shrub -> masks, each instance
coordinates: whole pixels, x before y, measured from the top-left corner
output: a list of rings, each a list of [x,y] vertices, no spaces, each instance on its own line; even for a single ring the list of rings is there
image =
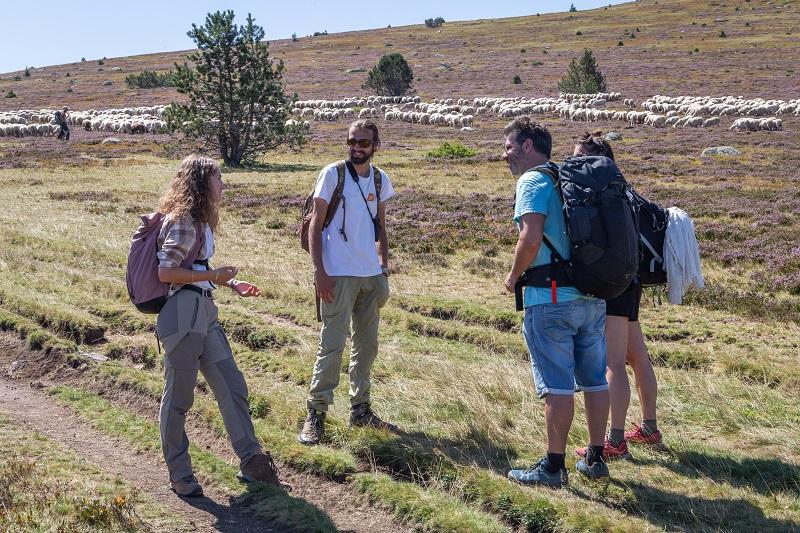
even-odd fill
[[[576,30],[576,36],[580,36],[582,35],[582,31],[578,30],[577,32]]]
[[[466,146],[460,141],[457,140],[452,142],[444,141],[439,147],[434,150],[429,151],[426,155],[433,158],[448,158],[452,159],[473,157],[477,155],[476,151]]]
[[[618,41],[617,46],[624,46],[624,45],[623,41],[619,40],[621,41]]]
[[[429,18],[425,20],[425,23],[426,27],[433,28],[439,27],[443,25],[445,23],[445,19],[441,17],[437,17],[435,18]]]
[[[607,87],[605,78],[601,72],[590,50],[585,49],[580,59],[573,58],[564,77],[558,82],[558,89],[563,92],[572,93],[583,93],[588,94],[600,92],[607,92]]]
[[[571,4],[569,11],[570,12],[577,12],[577,9],[574,4]]]
[[[520,76],[519,75],[515,75],[512,80],[513,84],[522,84],[522,81]]]
[[[21,81],[21,76],[17,75],[15,75],[13,79],[15,80],[13,81]]]
[[[720,38],[724,38],[727,37],[726,32],[725,34],[724,30],[720,30],[719,36]]]
[[[520,53],[526,53],[526,49],[524,48],[523,47],[520,51]]]
[[[364,89],[371,89],[379,95],[396,96],[404,95],[411,90],[413,83],[413,71],[401,53],[394,53],[392,54],[384,55],[368,74],[367,80],[363,86]]]
[[[14,90],[10,90],[6,93],[5,98],[16,98],[17,95],[12,91]]]
[[[31,75],[30,71],[28,67],[26,67],[24,71],[24,77],[30,77]]]
[[[292,40],[293,42],[297,42],[298,40],[297,34],[295,33],[293,33],[292,36]]]
[[[81,62],[85,62],[86,60],[86,58],[85,57],[81,57]]]
[[[97,64],[100,65],[104,65],[104,61],[102,60],[98,60]]]
[[[322,36],[328,35],[328,34],[327,30],[323,30],[322,32],[314,32],[313,37]]]
[[[170,71],[162,73],[146,70],[139,73],[133,73],[126,76],[125,81],[127,87],[144,89],[162,87],[175,87],[174,71]]]
[[[68,71],[65,76],[66,77],[71,77],[71,75]]]

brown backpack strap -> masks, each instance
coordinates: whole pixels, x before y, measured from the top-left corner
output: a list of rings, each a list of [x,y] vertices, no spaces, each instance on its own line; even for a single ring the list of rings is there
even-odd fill
[[[339,161],[336,166],[337,170],[337,184],[333,192],[330,200],[323,227],[327,228],[332,221],[342,197],[345,181],[345,161]]]

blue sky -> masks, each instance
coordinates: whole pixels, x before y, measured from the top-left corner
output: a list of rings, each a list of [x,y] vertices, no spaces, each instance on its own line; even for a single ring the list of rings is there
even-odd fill
[[[20,70],[27,66],[37,67],[79,61],[82,56],[88,60],[192,48],[192,41],[185,35],[193,22],[201,25],[207,12],[233,8],[240,23],[249,11],[265,29],[268,40],[286,38],[295,33],[302,36],[325,30],[329,33],[422,23],[427,18],[441,17],[450,21],[484,18],[499,18],[569,10],[571,0],[543,0],[539,1],[509,0],[480,1],[476,0],[405,0],[401,1],[359,0],[324,1],[314,0],[266,1],[242,0],[225,2],[204,0],[135,0],[131,1],[47,0],[29,1],[7,0],[2,2],[3,16],[0,28],[0,72]],[[619,0],[574,0],[575,7],[580,10],[619,2]]]

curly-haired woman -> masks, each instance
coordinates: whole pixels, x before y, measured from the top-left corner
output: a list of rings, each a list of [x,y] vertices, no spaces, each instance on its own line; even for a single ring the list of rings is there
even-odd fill
[[[236,364],[224,332],[217,320],[218,312],[213,299],[213,290],[224,284],[243,297],[260,296],[260,290],[252,284],[234,279],[238,269],[230,265],[212,270],[208,264],[215,251],[215,237],[219,224],[219,205],[224,187],[219,166],[210,158],[192,155],[183,160],[165,195],[160,202],[159,211],[166,216],[158,240],[159,280],[170,285],[168,298],[157,319],[157,334],[165,349],[165,384],[160,413],[160,429],[163,454],[169,471],[172,490],[181,496],[201,496],[203,490],[193,473],[185,427],[185,415],[192,405],[198,370],[202,373],[213,392],[221,412],[224,424],[235,451],[240,460],[240,478],[246,481],[256,480],[279,486],[277,471],[268,451],[264,453],[256,437],[248,406],[246,382]]]

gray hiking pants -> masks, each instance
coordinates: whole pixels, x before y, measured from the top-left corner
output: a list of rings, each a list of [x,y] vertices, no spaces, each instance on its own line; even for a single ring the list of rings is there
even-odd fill
[[[243,376],[236,364],[223,330],[217,321],[218,311],[212,299],[188,290],[181,290],[169,298],[158,316],[157,333],[165,351],[164,367],[165,385],[160,411],[160,431],[163,454],[172,480],[178,480],[193,473],[189,452],[189,443],[185,430],[186,413],[192,406],[198,370],[203,374],[214,395],[220,410],[225,427],[234,449],[242,464],[263,450],[257,440],[249,412],[247,387]]]
[[[334,298],[332,303],[321,302],[320,312],[322,321],[319,347],[314,367],[309,395],[307,399],[307,408],[325,412],[333,402],[335,390],[339,382],[343,352],[352,323],[352,345],[348,369],[350,381],[349,393],[351,406],[370,401],[370,373],[378,351],[378,336],[380,317],[380,309],[387,303],[390,293],[388,278],[381,274],[369,277],[335,276]]]

